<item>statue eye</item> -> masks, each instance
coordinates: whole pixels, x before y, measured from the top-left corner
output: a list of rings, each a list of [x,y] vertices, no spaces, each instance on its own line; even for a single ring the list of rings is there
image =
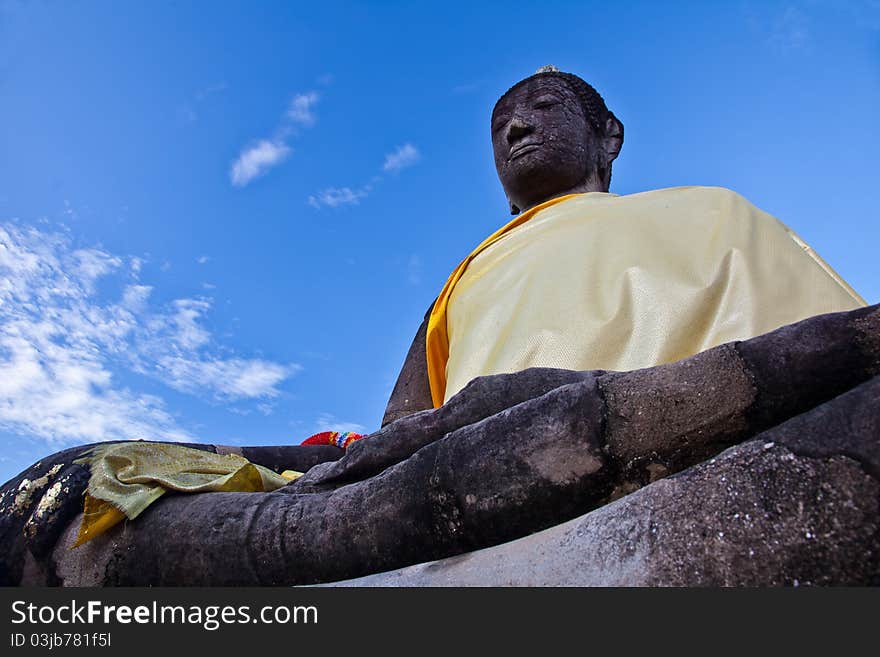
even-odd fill
[[[552,107],[559,104],[559,100],[553,97],[542,97],[537,99],[533,106],[534,109],[544,109]]]
[[[497,132],[501,130],[509,121],[509,117],[503,115],[498,117],[497,117],[492,126],[492,131]]]

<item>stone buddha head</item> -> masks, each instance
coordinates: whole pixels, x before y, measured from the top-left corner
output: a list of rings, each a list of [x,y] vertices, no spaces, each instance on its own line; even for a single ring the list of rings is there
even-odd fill
[[[548,66],[513,86],[497,102],[492,113],[491,131],[496,168],[509,202],[512,214],[517,214],[549,199],[566,194],[595,191],[605,192],[609,190],[612,163],[619,153],[623,142],[623,125],[606,106],[598,92],[581,78]]]

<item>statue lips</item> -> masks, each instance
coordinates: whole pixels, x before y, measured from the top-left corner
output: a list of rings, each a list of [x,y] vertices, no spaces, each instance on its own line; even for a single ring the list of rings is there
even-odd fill
[[[509,153],[508,161],[511,161],[523,155],[539,148],[544,142],[529,142],[525,143],[519,144],[512,149]]]

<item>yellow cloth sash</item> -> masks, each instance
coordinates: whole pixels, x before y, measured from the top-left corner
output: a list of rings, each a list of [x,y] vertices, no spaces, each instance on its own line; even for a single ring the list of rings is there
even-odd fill
[[[481,243],[450,276],[429,318],[426,352],[433,403],[438,407],[476,376],[515,371],[537,366],[582,370],[601,369],[625,371],[679,360],[722,343],[750,338],[816,314],[848,310],[867,304],[790,229],[733,192],[720,188],[684,187],[620,196],[598,192],[555,198],[519,216]]]
[[[268,492],[279,488],[302,474],[294,471],[286,471],[280,475],[269,469],[252,463],[240,455],[232,454],[219,455],[178,444],[143,442],[138,441],[101,445],[90,451],[87,456],[75,462],[90,466],[91,476],[86,493],[82,524],[74,548],[91,540],[126,518],[133,520],[153,502],[169,490],[186,493],[215,492]]]
[[[526,222],[541,210],[561,202],[577,195],[566,195],[542,203],[519,215],[488,237],[468,256],[461,262],[451,274],[436,300],[429,317],[427,330],[426,343],[427,371],[434,408],[441,406],[444,402],[444,394],[446,387],[446,366],[449,355],[449,342],[447,330],[447,309],[451,293],[470,262],[482,251],[494,243],[508,232]]]

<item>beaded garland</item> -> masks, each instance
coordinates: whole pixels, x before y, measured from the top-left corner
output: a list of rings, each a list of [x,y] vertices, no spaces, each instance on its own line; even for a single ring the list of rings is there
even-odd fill
[[[345,449],[355,441],[365,437],[365,434],[360,434],[348,431],[347,432],[325,431],[313,435],[303,441],[301,445],[333,445]]]

